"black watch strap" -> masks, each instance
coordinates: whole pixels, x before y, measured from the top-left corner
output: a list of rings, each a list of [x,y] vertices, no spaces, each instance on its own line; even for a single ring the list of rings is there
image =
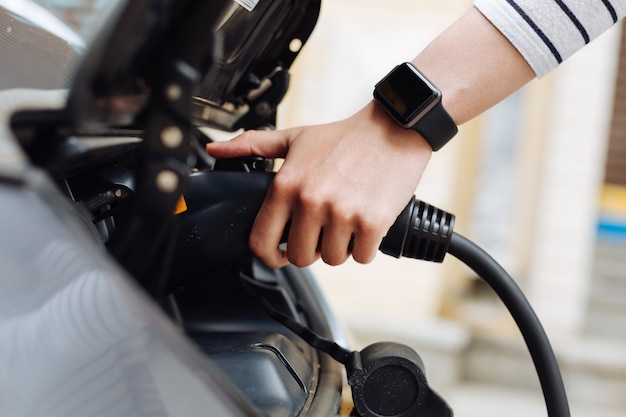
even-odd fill
[[[431,145],[433,151],[437,151],[443,147],[450,139],[456,135],[458,129],[453,119],[447,112],[440,101],[413,126],[412,128],[422,135],[427,142]]]

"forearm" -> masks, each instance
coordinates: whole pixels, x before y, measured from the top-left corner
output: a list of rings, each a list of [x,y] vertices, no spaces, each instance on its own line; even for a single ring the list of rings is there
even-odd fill
[[[518,51],[477,9],[471,8],[468,12],[441,34],[412,61],[442,92],[444,106],[458,125],[468,121],[491,107],[517,90],[535,77],[534,72]]]

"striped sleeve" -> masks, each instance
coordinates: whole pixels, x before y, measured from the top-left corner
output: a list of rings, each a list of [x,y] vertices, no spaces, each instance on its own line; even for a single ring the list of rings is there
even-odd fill
[[[474,5],[519,51],[540,78],[555,68],[566,59],[612,26],[626,14],[626,0],[474,0]]]

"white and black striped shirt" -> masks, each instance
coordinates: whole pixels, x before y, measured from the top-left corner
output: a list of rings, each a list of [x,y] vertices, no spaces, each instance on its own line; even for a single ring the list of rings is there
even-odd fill
[[[626,0],[474,0],[474,6],[502,32],[520,52],[539,77],[545,75],[578,50],[612,26],[626,14]]]

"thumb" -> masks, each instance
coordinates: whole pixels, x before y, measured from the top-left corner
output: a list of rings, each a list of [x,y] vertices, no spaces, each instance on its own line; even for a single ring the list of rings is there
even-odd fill
[[[223,142],[213,142],[206,145],[206,151],[212,156],[216,158],[228,158],[250,156],[259,156],[267,158],[284,158],[289,148],[290,138],[290,130],[278,131],[261,131],[249,130],[229,141]]]

